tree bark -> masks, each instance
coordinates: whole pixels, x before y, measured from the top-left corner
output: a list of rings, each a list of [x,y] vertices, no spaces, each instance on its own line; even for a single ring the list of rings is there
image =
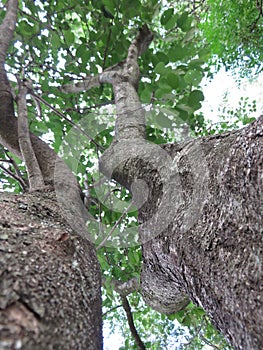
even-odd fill
[[[141,44],[146,48],[152,39],[151,33],[146,26],[138,34],[129,48],[126,64],[118,71],[113,70],[100,74],[99,82],[113,84],[117,115],[114,141],[100,159],[100,169],[107,176],[116,180],[132,192],[134,202],[139,209],[140,239],[143,249],[143,267],[141,277],[141,289],[145,302],[150,306],[164,313],[175,313],[186,306],[190,299],[205,309],[214,324],[236,349],[259,350],[263,348],[263,307],[262,279],[263,275],[262,262],[263,241],[262,228],[262,198],[263,116],[244,129],[230,133],[188,141],[183,144],[174,144],[161,147],[145,141],[144,113],[135,88],[139,77],[137,61]]]
[[[1,332],[0,349],[9,349],[42,350],[53,349],[70,350],[74,349],[95,350],[102,348],[102,337],[101,330],[102,326],[100,282],[100,269],[93,245],[73,231],[61,214],[54,192],[36,192],[26,195],[13,195],[1,194],[0,199],[0,253],[0,322]]]
[[[258,350],[263,349],[263,268],[262,264],[263,240],[263,213],[262,209],[263,199],[262,185],[263,135],[263,115],[258,120],[240,131],[196,140],[186,145],[167,145],[163,147],[175,161],[177,170],[171,172],[168,182],[170,182],[170,202],[165,205],[163,210],[158,209],[158,198],[167,196],[163,191],[162,182],[156,173],[147,181],[155,184],[155,192],[145,206],[140,209],[140,221],[146,224],[142,234],[147,235],[143,248],[143,270],[141,276],[141,287],[145,302],[157,310],[167,313],[176,312],[180,307],[177,291],[205,309],[214,324],[226,337],[235,349]],[[154,224],[173,217],[165,229],[156,236]],[[150,240],[150,234],[155,232],[155,237]],[[177,175],[180,181],[173,180]]]

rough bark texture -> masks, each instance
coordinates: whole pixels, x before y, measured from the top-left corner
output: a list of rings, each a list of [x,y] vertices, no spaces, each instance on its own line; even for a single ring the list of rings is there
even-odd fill
[[[74,232],[60,214],[60,210],[53,192],[37,192],[26,195],[9,195],[1,194],[0,199],[0,254],[0,331],[1,335],[0,348],[7,349],[43,350],[52,349],[60,350],[85,349],[97,350],[102,348],[101,319],[100,270],[93,246]]]
[[[163,149],[144,140],[142,107],[137,95],[134,82],[138,76],[136,65],[139,50],[140,36],[147,42],[147,33],[140,32],[129,48],[128,60],[131,68],[118,73],[113,72],[100,77],[101,82],[109,82],[113,85],[117,114],[115,139],[111,146],[100,159],[100,169],[106,176],[115,178],[118,182],[130,189],[139,208],[139,220],[144,263],[141,278],[141,290],[147,304],[162,312],[174,313],[187,305],[189,298],[205,309],[216,327],[221,331],[236,349],[259,350],[263,348],[263,290],[262,281],[263,277],[262,260],[263,243],[262,224],[262,198],[263,116],[248,127],[236,132],[186,142],[182,145],[166,145]]]
[[[79,187],[75,177],[69,169],[46,143],[33,134],[27,135],[31,140],[24,139],[23,142],[30,146],[31,156],[26,158],[19,142],[18,122],[14,106],[14,98],[5,69],[5,59],[16,25],[18,4],[18,0],[8,0],[6,4],[6,12],[0,28],[0,144],[25,161],[28,170],[30,158],[34,158],[34,167],[38,168],[38,177],[43,178],[45,193],[39,191],[22,196],[2,196],[0,202],[0,241],[1,259],[0,274],[1,278],[0,291],[0,313],[1,349],[23,349],[27,350],[52,349],[87,349],[96,350],[102,348],[101,319],[100,269],[94,247],[83,236],[84,216],[86,212],[81,201]],[[23,100],[22,111],[25,118],[27,113]],[[74,223],[74,232],[66,222]],[[56,188],[58,197],[50,190]],[[62,212],[67,221],[63,219]]]
[[[174,313],[173,303],[177,295],[175,289],[188,296],[191,300],[205,309],[216,327],[221,331],[236,349],[257,350],[263,349],[263,265],[262,261],[263,243],[263,213],[262,170],[263,148],[263,117],[260,117],[256,122],[237,132],[197,140],[186,146],[168,145],[164,147],[176,161],[178,171],[171,173],[170,182],[173,183],[172,177],[178,173],[181,181],[176,195],[174,188],[170,190],[175,195],[165,209],[173,213],[173,219],[162,233],[143,245],[143,257],[144,261],[141,279],[142,292],[147,303],[160,311]],[[145,222],[154,215],[156,222],[163,220],[165,211],[153,211],[152,200],[140,210],[140,220]],[[200,193],[199,212],[192,211],[192,226],[185,215],[192,203],[198,199],[194,193],[196,185],[200,188],[206,188],[206,196]],[[156,174],[148,181],[156,184],[155,198],[165,196],[159,179]],[[182,199],[179,208],[176,203],[180,193]],[[203,156],[194,158],[201,149]],[[149,225],[147,235],[151,235],[151,225]]]

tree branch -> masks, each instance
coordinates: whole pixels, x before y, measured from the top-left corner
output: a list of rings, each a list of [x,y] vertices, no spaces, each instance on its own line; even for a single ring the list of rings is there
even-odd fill
[[[67,121],[69,124],[73,126],[86,136],[95,146],[102,150],[104,150],[104,147],[99,144],[83,129],[67,117],[66,116],[51,105],[41,97],[33,92],[32,88],[29,92],[32,96],[35,99],[41,102],[47,106],[52,110],[53,110],[55,114]]]
[[[122,61],[106,69],[100,75],[86,77],[82,82],[78,82],[74,84],[66,84],[61,87],[61,90],[66,93],[75,93],[85,91],[95,87],[99,87],[101,83],[108,83],[113,84],[113,79],[119,76],[115,72],[121,71],[122,77],[124,73],[129,76],[130,81],[133,80],[133,85],[138,85],[139,71],[137,67],[137,61],[138,57],[142,55],[146,51],[150,44],[153,38],[153,35],[149,29],[145,24],[139,31],[136,37],[132,42],[129,48],[127,58],[125,61]]]
[[[19,91],[17,100],[18,110],[18,140],[20,148],[27,171],[28,175],[29,183],[29,190],[32,191],[42,189],[45,187],[44,179],[31,143],[29,128],[28,123],[27,107],[26,100],[26,96],[30,87],[27,86],[28,82],[20,81],[19,84]]]
[[[18,118],[16,118],[14,109],[13,96],[6,72],[4,62],[9,42],[7,41],[12,39],[13,33],[15,27],[16,17],[15,13],[17,8],[17,1],[13,0],[9,0],[5,17],[0,27],[0,103],[0,143],[10,151],[21,159],[22,157],[18,140]],[[57,156],[53,150],[42,140],[33,134],[30,134],[32,144],[44,178],[46,183],[52,184],[54,180],[54,167]]]
[[[88,90],[95,87],[99,87],[100,85],[99,76],[97,75],[95,76],[90,76],[85,78],[82,82],[78,82],[74,84],[66,84],[61,87],[61,91],[65,93],[76,93]]]
[[[140,289],[140,285],[138,279],[135,277],[134,277],[125,282],[117,280],[112,280],[111,283],[113,285],[113,289],[122,296],[125,297],[132,293],[133,292],[138,292]]]
[[[106,43],[104,54],[102,66],[103,71],[104,70],[106,65],[106,60],[107,58],[109,45],[111,37],[112,30],[111,26],[112,28],[112,23],[111,23],[109,28],[109,32]]]
[[[23,178],[14,173],[9,169],[4,167],[5,166],[0,165],[0,168],[5,172],[11,177],[15,179],[17,181],[18,181],[24,192],[27,191],[28,187]]]
[[[102,314],[102,317],[104,317],[111,312],[121,307],[122,307],[122,305],[118,305],[114,307],[113,307],[109,310]]]
[[[23,179],[23,177],[16,162],[15,161],[7,152],[7,150],[4,150],[5,154],[8,159],[8,162],[13,165],[15,172],[16,175],[22,179]],[[26,187],[28,187],[28,184],[26,184]]]
[[[122,296],[121,298],[123,307],[125,311],[127,318],[130,330],[133,337],[138,347],[138,349],[143,350],[147,349],[146,348],[139,335],[136,329],[133,318],[132,313],[128,300],[126,296]]]
[[[125,215],[126,215],[133,204],[132,201],[129,206],[128,206],[126,210],[124,210],[122,214],[118,220],[116,221],[114,225],[109,232],[102,241],[97,247],[96,250],[98,251],[100,248],[104,246],[107,241],[112,235],[117,226],[118,226],[123,219]]]
[[[0,65],[4,64],[8,48],[11,40],[12,40],[15,27],[17,19],[17,15],[18,1],[16,0],[9,0],[6,5],[7,11],[2,23],[0,26]]]
[[[262,6],[263,2],[262,0],[260,0],[260,2],[257,0],[256,6],[259,12],[259,13],[257,17],[254,22],[250,25],[249,24],[250,30],[251,34],[252,33],[256,27],[258,22],[261,17],[263,17],[263,10]]]

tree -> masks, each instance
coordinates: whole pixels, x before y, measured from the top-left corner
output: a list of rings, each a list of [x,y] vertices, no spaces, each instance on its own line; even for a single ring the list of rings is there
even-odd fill
[[[53,348],[69,349],[76,348],[98,349],[102,347],[100,276],[97,255],[103,269],[109,259],[138,260],[138,244],[142,246],[143,265],[138,284],[138,271],[112,269],[112,278],[106,272],[102,280],[107,287],[118,292],[128,318],[130,329],[139,348],[146,348],[136,329],[127,296],[132,291],[139,290],[148,306],[163,313],[174,314],[186,307],[190,300],[205,309],[214,324],[236,349],[260,349],[262,345],[262,236],[261,232],[262,222],[262,117],[240,130],[191,140],[188,134],[203,131],[204,119],[195,113],[204,97],[198,87],[204,74],[203,63],[207,53],[200,46],[192,18],[186,13],[176,14],[173,8],[162,8],[157,2],[109,2],[75,2],[18,4],[16,0],[8,0],[2,20],[0,34],[0,89],[1,123],[0,138],[5,165],[1,169],[14,178],[24,191],[24,195],[3,195],[1,216],[3,251],[1,318],[4,329],[2,344],[6,348],[40,349]],[[96,153],[99,157],[99,171],[125,188],[120,188],[110,181],[107,192],[100,176],[96,180],[85,168],[92,169]],[[154,38],[150,25],[158,26],[160,21],[164,34],[158,34],[154,48],[148,48]],[[113,113],[114,100],[116,108],[115,135],[111,135],[109,111]],[[158,146],[162,139],[172,137],[183,138],[182,142]],[[83,205],[76,176],[85,190],[85,202],[89,212]],[[145,123],[145,112],[138,95],[144,103],[155,107],[146,113],[150,123]],[[138,210],[139,235],[132,218],[136,217],[135,206]],[[121,198],[126,202],[124,213],[119,213]],[[168,129],[175,126],[182,132],[178,135]],[[52,142],[44,141],[51,130]],[[108,108],[106,118],[102,111],[105,104]],[[132,194],[132,203],[128,203],[129,194],[126,189]],[[111,193],[118,193],[113,201]],[[139,86],[140,70],[143,77]],[[120,258],[121,251],[127,254]]]
[[[244,76],[252,78],[262,71],[262,49],[261,51],[263,9],[263,5],[262,1],[254,1],[232,0],[226,1],[214,0],[181,0],[174,5],[180,10],[184,9],[189,13],[194,15],[199,29],[205,43],[209,49],[210,57],[210,64],[214,69],[218,70],[224,66],[227,70],[234,69],[238,70],[237,78]]]
[[[261,44],[262,37],[263,5],[262,1],[239,1],[235,0],[225,1],[201,1],[197,3],[194,1],[187,4],[198,17],[199,25],[205,39],[210,48],[212,61],[217,63],[219,67],[223,64],[227,69],[236,68],[244,75],[251,76],[258,74],[262,69],[262,42]]]

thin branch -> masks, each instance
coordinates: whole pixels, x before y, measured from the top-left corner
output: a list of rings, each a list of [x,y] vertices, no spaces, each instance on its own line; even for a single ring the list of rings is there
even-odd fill
[[[195,329],[195,333],[194,334],[190,339],[188,342],[183,344],[183,348],[187,349],[185,348],[187,347],[192,343],[195,338],[199,336],[200,333],[203,326],[205,320],[203,316],[199,325],[198,328]],[[190,310],[187,312],[190,313]]]
[[[204,315],[201,320],[199,326],[196,328],[195,333],[187,343],[183,344],[183,348],[185,348],[189,346],[193,341],[194,339],[198,337],[199,338],[205,343],[215,349],[219,350],[220,348],[215,345],[208,340],[201,334],[202,328],[206,322],[206,316]]]
[[[126,215],[133,204],[132,202],[131,202],[124,212],[122,214],[118,220],[116,221],[114,225],[110,231],[98,246],[96,249],[97,250],[98,250],[105,245],[106,242],[113,233],[114,232],[116,228],[123,219],[125,215]]]
[[[94,76],[89,76],[85,78],[82,82],[78,82],[74,84],[65,84],[60,88],[62,92],[69,93],[75,93],[85,91],[95,87],[99,87],[101,83],[111,83],[115,72],[121,70],[127,63],[128,67],[132,62],[133,65],[135,60],[136,62],[139,55],[140,56],[146,51],[150,44],[153,39],[153,35],[149,29],[145,24],[139,31],[136,37],[132,42],[129,48],[128,52],[127,59],[116,64],[104,70],[101,74]]]
[[[138,278],[134,277],[125,282],[113,279],[111,282],[112,285],[114,290],[122,296],[125,297],[134,292],[138,292],[140,289],[140,284],[138,280]]]
[[[32,93],[31,96],[36,106],[37,114],[37,115],[40,119],[42,116],[42,111],[39,99],[37,99]]]
[[[0,168],[5,172],[11,177],[15,179],[17,181],[18,181],[23,191],[26,192],[28,190],[28,186],[27,185],[24,181],[23,178],[20,177],[14,173],[9,169],[6,168],[0,164]],[[1,159],[0,161],[2,161]]]
[[[137,60],[139,56],[140,56],[147,50],[153,39],[153,34],[149,29],[147,25],[143,25],[140,29],[134,40],[132,41],[130,46],[128,50],[127,60],[131,59],[133,60]]]
[[[102,314],[102,317],[104,317],[111,312],[123,306],[124,305],[118,305],[114,307]]]
[[[109,33],[107,39],[106,45],[104,53],[102,68],[103,71],[105,69],[107,56],[110,42],[112,30],[111,25],[112,27],[112,23],[110,24]]]
[[[260,1],[259,3],[259,0],[256,0],[256,6],[259,12],[259,13],[257,17],[252,24],[251,24],[247,27],[250,28],[250,33],[252,33],[256,27],[258,22],[261,17],[263,17],[263,1],[261,0]]]
[[[33,92],[32,88],[29,92],[32,96],[50,108],[56,114],[65,120],[71,125],[73,126],[86,136],[87,136],[90,141],[97,147],[102,150],[105,150],[105,148],[99,144],[84,130],[63,114],[51,105],[41,97]]]
[[[22,156],[27,170],[29,182],[29,187],[31,191],[42,189],[45,187],[44,179],[31,143],[31,141],[28,123],[28,116],[27,111],[26,96],[28,92],[28,82],[24,82],[19,81],[19,91],[17,100],[18,110],[18,140]]]
[[[8,161],[13,167],[15,171],[16,176],[22,180],[22,181],[25,185],[25,190],[29,189],[28,188],[28,181],[25,179],[23,177],[17,163],[16,162],[13,158],[9,155],[7,150],[4,150],[5,154],[8,159]]]
[[[213,344],[204,337],[203,335],[199,335],[200,339],[204,341],[204,343],[205,343],[211,347],[215,349],[220,350],[220,348]]]
[[[13,158],[9,155],[7,150],[4,150],[5,154],[8,159],[7,161],[12,164],[15,170],[15,172],[19,177],[23,177],[22,176],[19,169],[17,164]],[[4,161],[3,159],[2,161]]]
[[[75,83],[76,84],[66,84],[64,85],[60,88],[62,92],[67,93],[75,93],[85,91],[95,87],[99,87],[100,86],[99,75],[95,75],[97,76],[90,76],[84,79],[83,80],[83,81]]]
[[[136,329],[134,322],[130,305],[128,301],[127,297],[121,297],[123,307],[125,311],[127,318],[130,330],[133,337],[138,347],[138,349],[143,350],[147,349],[146,348],[145,345],[142,341]]]

